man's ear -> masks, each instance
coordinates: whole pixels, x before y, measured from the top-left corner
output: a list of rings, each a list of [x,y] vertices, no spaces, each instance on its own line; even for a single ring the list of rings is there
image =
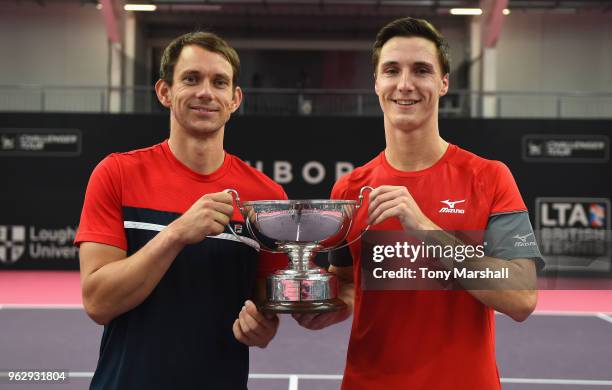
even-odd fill
[[[449,87],[449,75],[448,73],[444,75],[442,79],[442,87],[440,91],[440,95],[438,96],[443,96],[447,94]]]
[[[243,94],[241,89],[238,85],[233,92],[232,101],[232,113],[234,113],[239,107],[243,99]]]
[[[160,78],[155,85],[155,89],[158,99],[163,106],[170,109],[171,103],[171,98],[170,87],[166,81]]]
[[[374,81],[375,85],[374,88],[375,86],[375,91],[376,95],[379,95],[379,91],[377,83],[377,75],[376,70],[373,74]]]

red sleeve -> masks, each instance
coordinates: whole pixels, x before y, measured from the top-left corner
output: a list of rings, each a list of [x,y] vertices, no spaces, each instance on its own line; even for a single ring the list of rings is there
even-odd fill
[[[78,246],[83,242],[96,242],[114,246],[127,251],[127,244],[123,224],[120,169],[115,157],[110,155],[98,164],[92,173],[87,188],[79,226],[74,243]]]
[[[353,258],[350,247],[356,246],[352,244],[339,249],[331,250],[328,254],[328,262],[332,265],[338,267],[346,267],[353,266]],[[336,200],[346,200],[349,182],[350,173],[340,178],[334,185],[332,189],[330,198]],[[345,242],[351,240],[347,237]]]
[[[347,174],[340,178],[334,185],[332,189],[330,199],[341,200],[347,199],[346,198],[346,192],[348,188],[348,186],[350,174]]]
[[[264,278],[278,270],[287,268],[289,259],[287,255],[283,253],[270,253],[260,249],[257,276],[259,278]],[[274,199],[286,200],[288,197],[283,188],[279,185],[275,183],[276,186]]]
[[[516,183],[509,169],[505,164],[496,161],[494,167],[494,172],[492,176],[495,181],[490,185],[494,190],[492,196],[491,215],[496,214],[522,211],[526,211],[526,207],[523,200]]]

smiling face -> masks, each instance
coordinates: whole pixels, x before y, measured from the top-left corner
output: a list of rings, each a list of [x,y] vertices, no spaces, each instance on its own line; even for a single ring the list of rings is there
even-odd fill
[[[448,92],[448,75],[442,72],[436,47],[434,43],[424,38],[418,37],[399,37],[390,38],[382,47],[375,75],[375,90],[385,117],[385,123],[390,125],[394,128],[407,131],[422,128],[437,121],[439,98]]]
[[[171,111],[171,131],[184,131],[197,137],[205,136],[223,129],[233,112],[237,110],[242,99],[242,93],[239,87],[233,88],[232,81],[233,71],[231,65],[223,55],[205,49],[196,45],[188,45],[183,48],[174,69],[172,86],[162,79],[156,83],[156,92],[161,103]]]

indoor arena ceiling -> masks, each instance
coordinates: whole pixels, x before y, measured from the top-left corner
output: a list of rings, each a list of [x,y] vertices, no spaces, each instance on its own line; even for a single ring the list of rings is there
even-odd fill
[[[151,38],[173,36],[194,28],[211,28],[224,35],[292,38],[306,36],[313,39],[322,38],[369,38],[383,25],[393,18],[407,15],[426,18],[437,25],[465,25],[466,18],[449,15],[450,8],[475,8],[481,4],[481,0],[113,0],[116,4],[125,3],[152,4],[157,6],[156,12],[139,12],[135,13],[147,36]],[[508,7],[511,12],[537,12],[568,13],[595,12],[612,14],[612,0],[508,0]],[[64,0],[13,0],[19,3],[36,3],[42,6]],[[70,0],[90,7],[97,4],[99,0]]]
[[[158,5],[160,8],[194,10],[201,9],[205,11],[219,7],[231,9],[236,6],[242,8],[250,6],[272,10],[277,7],[306,8],[312,7],[325,8],[332,10],[345,9],[350,13],[362,9],[394,7],[420,9],[424,12],[436,13],[446,11],[451,8],[469,8],[478,7],[481,2],[480,0],[139,0],[134,0],[133,3],[149,3]],[[509,0],[509,9],[551,10],[578,9],[612,9],[612,0]],[[84,2],[93,0],[80,0]]]

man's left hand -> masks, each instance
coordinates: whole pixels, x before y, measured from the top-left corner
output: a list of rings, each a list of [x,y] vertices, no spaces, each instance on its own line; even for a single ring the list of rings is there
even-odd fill
[[[263,313],[259,312],[255,304],[251,301],[247,300],[238,317],[233,324],[233,332],[236,339],[244,344],[248,346],[256,346],[261,348],[265,348],[275,335],[278,329],[279,319],[275,314]]]
[[[386,185],[375,188],[369,195],[368,224],[375,225],[384,221],[389,218],[394,217],[398,218],[404,230],[432,230],[437,228],[435,224],[425,216],[406,187],[402,186],[393,186]]]

